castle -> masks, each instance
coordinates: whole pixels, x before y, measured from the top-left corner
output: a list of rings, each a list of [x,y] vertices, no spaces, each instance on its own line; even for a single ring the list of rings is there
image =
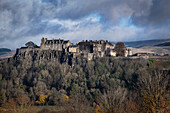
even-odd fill
[[[116,44],[115,45],[108,41],[100,40],[99,41],[95,40],[96,41],[88,40],[84,41],[84,40],[80,42],[76,43],[71,43],[69,40],[57,39],[48,40],[47,38],[42,38],[41,41],[40,47],[36,45],[32,42],[31,41],[25,44],[28,47],[22,47],[20,48],[20,52],[28,51],[32,50],[41,51],[41,50],[45,51],[52,50],[56,51],[60,51],[63,53],[69,54],[72,55],[73,58],[75,58],[79,56],[81,56],[88,59],[89,60],[91,60],[98,57],[111,56],[120,56],[125,57],[133,55],[131,50],[126,48],[124,44],[120,42]]]

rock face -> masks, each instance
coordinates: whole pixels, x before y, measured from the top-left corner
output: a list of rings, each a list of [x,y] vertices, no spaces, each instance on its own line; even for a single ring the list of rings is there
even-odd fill
[[[39,61],[41,64],[42,60],[51,60],[56,62],[63,63],[65,62],[69,64],[70,62],[71,64],[72,56],[72,55],[61,51],[51,50],[42,50],[38,48],[28,48],[24,49],[20,48],[22,49],[17,49],[17,51],[14,57],[15,60],[27,59],[31,61]]]

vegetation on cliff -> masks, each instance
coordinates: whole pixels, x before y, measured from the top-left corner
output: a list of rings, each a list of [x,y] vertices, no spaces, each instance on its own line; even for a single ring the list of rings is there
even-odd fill
[[[61,107],[62,112],[99,112],[112,113],[135,112],[133,113],[142,112],[168,112],[170,104],[168,81],[170,81],[170,71],[168,70],[170,66],[169,61],[162,61],[156,62],[155,60],[137,59],[132,60],[127,58],[121,59],[116,59],[113,57],[106,57],[100,58],[90,61],[86,59],[80,57],[71,59],[67,55],[63,56],[59,53],[46,51],[37,52],[33,51],[29,53],[24,55],[21,54],[9,59],[0,62],[0,97],[1,111],[6,112],[4,111],[10,109],[25,110],[21,112],[29,112],[25,109],[35,105],[51,105]],[[15,108],[9,108],[11,104],[14,105]],[[24,107],[21,109],[21,104]]]

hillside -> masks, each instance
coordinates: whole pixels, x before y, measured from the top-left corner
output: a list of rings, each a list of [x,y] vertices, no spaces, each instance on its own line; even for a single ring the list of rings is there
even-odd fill
[[[131,49],[133,54],[138,53],[154,53],[159,55],[163,55],[168,54],[170,55],[170,46],[143,46],[145,47],[135,48],[129,47],[127,48]]]
[[[154,46],[170,46],[170,42],[163,42],[165,43],[161,43],[157,45]]]
[[[11,50],[7,48],[0,48],[0,55],[3,55],[8,53],[12,51]]]
[[[3,59],[9,58],[14,56],[16,52],[15,50],[11,50],[7,48],[0,48],[0,60]]]
[[[128,42],[123,42],[127,45],[125,46],[136,48],[138,48],[146,46],[170,46],[170,39],[164,39],[160,40],[148,40],[142,41]]]
[[[17,106],[21,106],[30,111],[30,102],[34,105],[50,105],[56,107],[62,107],[61,112],[69,113],[65,111],[74,111],[70,113],[86,113],[98,109],[97,105],[98,106],[107,113],[110,111],[105,110],[105,106],[103,105],[106,99],[110,101],[114,104],[114,109],[108,108],[115,111],[112,113],[114,113],[118,110],[122,110],[122,112],[129,112],[131,111],[130,107],[134,105],[135,113],[144,110],[143,103],[148,103],[144,101],[146,95],[142,95],[147,89],[143,86],[148,85],[144,80],[154,81],[153,83],[157,85],[157,79],[155,79],[157,75],[152,76],[152,73],[162,73],[163,69],[166,69],[161,77],[164,77],[163,82],[167,84],[169,74],[170,62],[165,60],[161,61],[157,61],[153,59],[149,60],[141,58],[136,59],[107,57],[99,58],[89,61],[87,59],[80,56],[75,58],[70,59],[70,55],[63,55],[58,51],[46,51],[30,51],[25,53],[15,52],[17,53],[14,57],[7,60],[2,60],[0,63],[0,104],[2,107],[0,110],[8,111],[8,112],[12,109],[13,111],[17,109],[17,107],[11,108],[9,107]],[[156,85],[152,85],[147,87],[154,87]],[[169,87],[165,84],[164,87]],[[161,92],[166,92],[166,89]],[[75,64],[71,66],[72,62]],[[164,93],[161,98],[165,96]]]

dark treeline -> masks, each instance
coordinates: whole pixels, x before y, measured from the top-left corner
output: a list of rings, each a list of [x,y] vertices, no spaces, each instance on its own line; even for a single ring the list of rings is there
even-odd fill
[[[142,112],[168,112],[169,102],[169,91],[168,87],[170,79],[170,71],[168,70],[170,66],[170,61],[161,61],[157,62],[151,59],[149,60],[143,59],[141,58],[134,60],[126,58],[120,59],[112,57],[106,57],[100,58],[90,61],[86,59],[80,57],[72,59],[72,66],[68,65],[68,62],[60,62],[61,57],[59,61],[54,58],[49,59],[45,58],[38,60],[34,60],[37,58],[30,56],[28,56],[23,58],[17,59],[15,57],[7,60],[1,61],[0,66],[0,103],[2,108],[13,99],[17,100],[19,98],[24,97],[24,100],[28,100],[34,105],[45,105],[66,106],[67,110],[76,112],[87,112],[88,107],[92,112],[103,112],[112,113],[135,112],[133,113]]]

